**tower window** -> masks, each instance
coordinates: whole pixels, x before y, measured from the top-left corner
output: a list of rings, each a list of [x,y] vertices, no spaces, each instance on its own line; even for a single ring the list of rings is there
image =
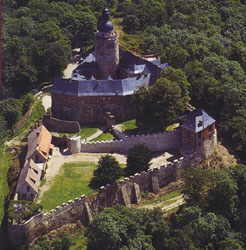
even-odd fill
[[[203,122],[201,121],[199,121],[197,126],[199,127],[203,126]]]

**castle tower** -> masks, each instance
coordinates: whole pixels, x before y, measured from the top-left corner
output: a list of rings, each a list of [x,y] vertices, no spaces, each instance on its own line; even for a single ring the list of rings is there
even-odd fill
[[[119,48],[118,37],[115,31],[112,23],[110,20],[110,13],[108,9],[105,9],[102,16],[101,17],[98,22],[98,31],[96,34],[95,45],[95,49],[96,61],[100,71],[100,75],[102,79],[106,79],[110,76],[114,76],[118,66],[119,62]]]

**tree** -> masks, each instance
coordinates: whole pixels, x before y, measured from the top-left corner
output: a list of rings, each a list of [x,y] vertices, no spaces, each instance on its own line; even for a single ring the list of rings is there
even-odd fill
[[[137,126],[145,130],[151,130],[158,131],[163,130],[163,128],[177,121],[178,117],[185,111],[189,98],[187,91],[183,91],[178,82],[169,80],[167,78],[161,77],[154,86],[147,87],[141,88],[136,92],[135,97],[135,105],[137,110],[136,114]]]
[[[123,20],[122,24],[125,31],[131,34],[131,33],[135,33],[139,28],[140,25],[139,20],[135,15],[127,15]]]
[[[184,193],[188,202],[193,205],[199,206],[206,211],[210,211],[222,215],[231,221],[235,220],[237,211],[238,201],[237,188],[238,190],[237,184],[228,171],[224,170],[204,169],[198,168],[194,168],[189,170],[185,174],[185,186]]]
[[[151,152],[145,145],[139,144],[140,145],[136,145],[128,151],[127,160],[127,166],[125,169],[125,171],[127,175],[131,175],[139,172],[148,170],[148,169],[150,165],[150,161],[152,157],[152,153]]]
[[[99,160],[97,167],[94,171],[94,176],[92,180],[91,181],[90,186],[96,189],[97,188],[98,188],[107,184],[113,184],[118,178],[122,176],[123,172],[119,164],[113,156],[107,155],[106,156],[102,156]]]
[[[88,250],[107,250],[145,249],[143,250],[165,249],[165,242],[168,241],[169,235],[169,227],[162,216],[162,212],[158,209],[152,210],[148,210],[132,209],[119,206],[113,208],[105,209],[102,213],[98,214],[87,230],[88,244]]]

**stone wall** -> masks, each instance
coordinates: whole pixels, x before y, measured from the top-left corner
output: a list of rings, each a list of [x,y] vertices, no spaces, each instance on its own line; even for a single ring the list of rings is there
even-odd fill
[[[133,104],[132,96],[76,96],[52,93],[52,114],[55,118],[59,119],[63,119],[73,121],[79,121],[80,124],[92,124],[96,123],[103,124],[105,123],[105,112],[111,112],[115,117],[116,121],[123,121],[131,119],[134,117],[135,110]]]
[[[53,136],[52,137],[52,144],[57,147],[64,148],[66,148],[69,142],[69,139],[68,138],[64,136],[65,137]]]
[[[181,133],[179,128],[173,131],[154,134],[144,135],[139,135],[127,137],[121,140],[104,141],[90,142],[81,144],[81,152],[96,153],[127,153],[130,148],[137,144],[146,144],[150,150],[157,152],[165,151],[174,149],[179,149],[180,147]]]
[[[11,242],[17,246],[24,243],[31,242],[43,235],[66,224],[75,223],[79,221],[85,225],[92,221],[93,217],[99,212],[105,208],[120,205],[130,206],[133,204],[139,203],[143,192],[151,192],[158,193],[162,187],[173,181],[175,181],[179,173],[179,169],[183,169],[187,165],[188,161],[187,159],[182,157],[167,165],[144,172],[138,173],[125,179],[111,185],[106,185],[105,187],[101,187],[98,194],[93,196],[82,196],[62,204],[47,213],[41,213],[31,218],[23,224],[13,225],[9,225],[9,235]]]
[[[46,115],[45,117],[44,115],[43,122],[44,126],[48,128],[49,131],[52,131],[60,133],[78,133],[80,130],[80,126],[79,122],[75,121],[68,121],[57,119],[48,115]]]

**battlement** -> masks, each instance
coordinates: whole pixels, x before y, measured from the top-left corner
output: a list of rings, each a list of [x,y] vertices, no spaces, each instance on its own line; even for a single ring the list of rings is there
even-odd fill
[[[87,142],[82,142],[81,145],[80,152],[95,153],[127,153],[129,149],[138,144],[145,144],[153,151],[160,152],[162,151],[175,150],[180,148],[181,138],[181,134],[180,129],[176,129],[176,130],[168,132],[159,133],[151,134],[145,134],[129,136],[124,137],[124,139],[116,140],[103,141]]]
[[[56,229],[66,224],[76,223],[77,221],[81,221],[85,226],[92,221],[94,215],[103,210],[104,208],[119,205],[131,206],[131,204],[138,203],[141,201],[142,193],[147,192],[159,193],[161,187],[163,187],[169,183],[176,180],[178,177],[178,170],[185,168],[188,162],[186,158],[181,157],[175,160],[171,163],[165,165],[158,168],[151,169],[132,175],[110,185],[100,187],[97,195],[89,196],[82,195],[74,199],[61,204],[48,212],[42,212],[32,217],[23,224],[15,224],[9,226],[9,235],[13,242],[17,245],[27,242],[31,242],[38,238],[44,234]]]

